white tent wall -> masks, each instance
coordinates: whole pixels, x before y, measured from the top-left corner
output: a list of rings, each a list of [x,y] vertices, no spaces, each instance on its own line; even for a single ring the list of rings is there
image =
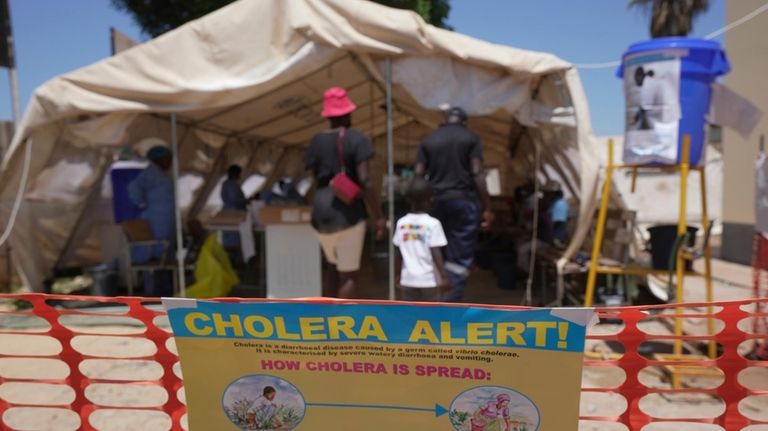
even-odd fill
[[[580,78],[576,69],[570,69],[565,74],[565,82],[569,91],[567,95],[574,113],[577,126],[574,131],[580,157],[569,158],[572,163],[577,159],[580,163],[575,167],[579,174],[580,180],[579,215],[575,231],[568,246],[558,264],[558,272],[562,269],[569,258],[574,255],[583,244],[594,218],[594,213],[598,204],[598,188],[604,176],[601,172],[598,155],[599,144],[592,131],[587,99]],[[557,287],[562,290],[562,285]]]
[[[507,191],[533,172],[532,145],[543,147],[545,172],[562,180],[575,199],[596,191],[597,171],[586,100],[577,73],[569,64],[551,55],[499,46],[426,25],[417,14],[356,0],[241,0],[156,39],[95,64],[49,81],[36,91],[0,172],[0,220],[8,220],[24,163],[25,145],[32,145],[30,179],[11,240],[28,285],[36,289],[56,264],[76,264],[96,256],[98,224],[110,218],[82,213],[105,209],[107,196],[92,191],[100,187],[109,162],[123,148],[149,136],[170,140],[170,113],[177,113],[180,169],[198,189],[186,191],[192,216],[210,214],[210,197],[229,163],[244,164],[246,169],[275,179],[279,175],[298,175],[303,168],[301,154],[312,135],[327,125],[320,115],[323,91],[330,86],[345,86],[358,107],[353,117],[354,125],[373,138],[379,150],[374,173],[384,173],[386,124],[383,70],[386,58],[392,58],[396,162],[412,162],[419,139],[442,120],[438,105],[448,103],[465,107],[471,116],[470,126],[484,142],[487,165],[499,168]],[[76,183],[60,180],[78,174]],[[581,215],[590,213],[582,204]]]

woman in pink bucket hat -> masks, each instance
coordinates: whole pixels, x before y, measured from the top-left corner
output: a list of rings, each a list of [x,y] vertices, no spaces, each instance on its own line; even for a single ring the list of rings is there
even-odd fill
[[[356,110],[357,106],[350,100],[345,89],[338,87],[332,87],[325,91],[324,95],[322,117],[330,119],[347,116]]]
[[[376,220],[376,239],[383,238],[386,226],[378,197],[369,183],[369,161],[376,155],[371,141],[362,133],[352,128],[351,115],[357,107],[350,99],[345,89],[333,86],[324,92],[322,116],[329,120],[330,128],[314,135],[305,154],[305,165],[313,174],[316,186],[312,215],[312,225],[316,232],[326,261],[323,280],[323,296],[346,298],[354,297],[356,278],[359,270],[366,230],[366,220],[369,214]],[[346,202],[337,196],[331,185],[332,180],[343,172],[349,180],[360,187],[360,193],[354,198]]]

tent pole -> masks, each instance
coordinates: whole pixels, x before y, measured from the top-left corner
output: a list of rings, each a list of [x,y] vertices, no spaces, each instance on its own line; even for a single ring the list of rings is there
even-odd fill
[[[185,268],[184,263],[186,251],[183,244],[183,232],[181,210],[179,203],[179,160],[177,130],[177,120],[176,113],[171,113],[171,141],[173,156],[173,170],[175,211],[176,231],[176,252],[177,268],[179,284],[179,292],[181,297],[186,297],[186,283],[184,270]]]
[[[394,214],[394,154],[393,150],[394,140],[393,133],[392,102],[392,62],[390,57],[386,58],[386,112],[387,150],[387,191],[388,207],[389,235],[387,239],[388,246],[389,268],[388,280],[389,284],[389,300],[395,300],[395,269],[394,246],[392,240],[395,225]]]
[[[535,273],[538,242],[538,223],[540,208],[540,202],[539,198],[540,188],[538,178],[541,171],[541,150],[540,146],[536,140],[531,139],[535,151],[534,162],[534,198],[533,217],[531,241],[531,247],[529,253],[529,260],[528,277],[526,281],[526,289],[522,305],[533,306],[533,301],[532,294],[534,273]]]
[[[19,131],[19,125],[22,119],[19,91],[18,76],[16,67],[15,50],[15,45],[13,41],[11,26],[11,19],[9,5],[5,3],[7,23],[8,54],[10,58],[10,64],[6,65],[8,68],[8,77],[9,81],[12,106],[13,122],[13,132]],[[13,266],[12,253],[12,247],[9,241],[6,245],[7,261],[7,265],[8,293],[12,292],[12,270]],[[9,148],[10,140],[8,140],[0,150],[0,161]],[[0,239],[0,245],[4,241]],[[27,145],[32,145],[28,142]]]

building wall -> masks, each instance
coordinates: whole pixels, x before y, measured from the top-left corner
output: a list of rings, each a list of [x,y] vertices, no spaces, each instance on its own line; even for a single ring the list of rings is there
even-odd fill
[[[768,13],[764,13],[745,24],[732,30],[725,35],[725,45],[733,70],[725,79],[725,84],[734,91],[749,98],[765,114],[750,138],[745,139],[735,132],[725,128],[723,137],[724,145],[723,226],[721,257],[727,260],[746,264],[750,262],[754,227],[754,162],[759,149],[759,135],[768,133]],[[765,4],[765,0],[728,0],[726,6],[726,22],[730,23],[744,16]]]

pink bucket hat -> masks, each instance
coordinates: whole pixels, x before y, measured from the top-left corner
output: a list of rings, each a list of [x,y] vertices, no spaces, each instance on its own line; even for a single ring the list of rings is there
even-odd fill
[[[349,98],[346,90],[339,87],[333,87],[326,90],[324,94],[322,116],[326,118],[339,117],[353,112],[357,107]]]
[[[498,402],[509,401],[511,401],[511,397],[507,394],[500,394],[496,397]]]

